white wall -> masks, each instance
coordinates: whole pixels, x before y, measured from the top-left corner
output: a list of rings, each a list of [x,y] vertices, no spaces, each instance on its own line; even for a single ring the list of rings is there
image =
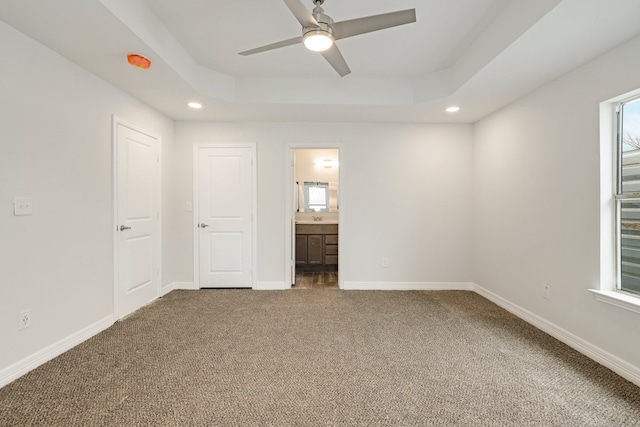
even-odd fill
[[[341,191],[342,195],[340,237],[340,249],[344,261],[340,268],[344,281],[379,283],[470,282],[471,162],[472,127],[468,125],[340,124],[290,123],[223,123],[177,122],[175,134],[176,147],[175,156],[176,201],[175,270],[180,281],[193,282],[193,215],[185,210],[185,202],[191,200],[193,175],[193,145],[199,143],[223,143],[256,142],[258,154],[258,249],[257,282],[285,282],[285,234],[287,157],[289,144],[312,143],[340,143]],[[381,257],[389,257],[389,269],[380,268]]]
[[[504,109],[482,120],[475,126],[474,147],[474,213],[473,278],[478,285],[560,329],[610,355],[621,365],[630,364],[636,375],[640,372],[640,316],[596,301],[587,288],[600,288],[600,228],[599,103],[640,87],[640,37],[635,39],[530,94]],[[550,300],[542,299],[542,284],[550,285]]]
[[[110,317],[113,311],[112,155],[111,128],[112,114],[161,135],[163,156],[163,181],[168,182],[163,191],[164,282],[171,281],[171,211],[166,208],[172,203],[171,185],[173,122],[53,52],[0,22],[0,164],[0,379],[12,365]],[[13,196],[33,196],[33,216],[13,216]],[[32,309],[32,324],[28,329],[18,330],[18,312],[25,309]]]

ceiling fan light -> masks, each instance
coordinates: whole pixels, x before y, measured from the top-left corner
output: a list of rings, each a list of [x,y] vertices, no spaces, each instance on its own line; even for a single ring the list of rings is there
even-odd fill
[[[329,32],[323,30],[317,29],[308,32],[304,34],[303,38],[304,46],[310,50],[319,52],[324,51],[330,48],[333,44],[333,38]]]

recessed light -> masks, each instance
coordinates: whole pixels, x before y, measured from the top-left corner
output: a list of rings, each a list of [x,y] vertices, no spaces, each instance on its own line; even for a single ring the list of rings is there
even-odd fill
[[[446,108],[446,112],[452,113],[457,112],[460,110],[460,107],[456,106],[453,106]]]
[[[200,109],[204,106],[203,105],[197,102],[189,102],[188,105],[191,108],[196,109]]]

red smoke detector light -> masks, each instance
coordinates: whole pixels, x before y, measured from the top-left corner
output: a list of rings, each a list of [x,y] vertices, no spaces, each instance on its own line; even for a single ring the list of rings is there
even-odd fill
[[[151,66],[151,60],[146,57],[142,55],[138,54],[129,54],[127,57],[129,63],[134,66],[144,69],[149,69]]]

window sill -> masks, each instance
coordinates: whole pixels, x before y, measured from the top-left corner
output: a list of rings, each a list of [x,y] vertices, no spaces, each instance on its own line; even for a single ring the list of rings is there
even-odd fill
[[[597,300],[635,313],[640,314],[640,298],[622,292],[612,291],[606,291],[591,289],[588,290],[594,294],[594,295]]]

